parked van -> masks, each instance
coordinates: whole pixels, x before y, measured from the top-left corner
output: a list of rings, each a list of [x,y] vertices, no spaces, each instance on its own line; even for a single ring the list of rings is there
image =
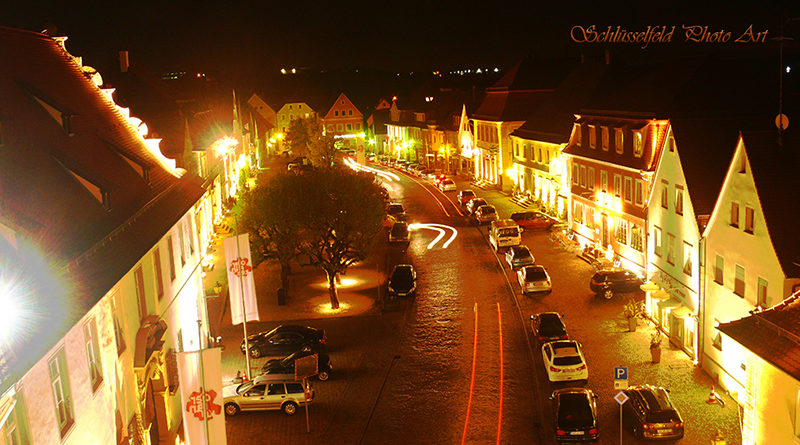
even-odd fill
[[[489,241],[496,252],[501,248],[520,245],[521,241],[521,235],[522,229],[513,220],[507,219],[502,220],[492,221],[489,233]]]

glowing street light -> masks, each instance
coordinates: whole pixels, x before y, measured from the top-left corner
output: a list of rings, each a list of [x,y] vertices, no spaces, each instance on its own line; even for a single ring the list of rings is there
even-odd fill
[[[10,339],[18,332],[19,323],[22,318],[22,311],[19,303],[19,298],[8,283],[0,281],[0,305],[3,309],[0,312],[0,339],[4,344],[8,344]]]

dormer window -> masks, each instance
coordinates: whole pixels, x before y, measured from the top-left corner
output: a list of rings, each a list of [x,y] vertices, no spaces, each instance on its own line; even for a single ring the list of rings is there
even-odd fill
[[[609,147],[609,134],[608,127],[602,125],[601,130],[601,140],[602,148],[604,151],[608,151]]]
[[[576,146],[580,147],[582,142],[582,129],[580,124],[575,124],[575,140]]]
[[[589,134],[589,147],[592,148],[596,148],[596,129],[594,125],[590,125],[588,126]]]
[[[738,172],[742,174],[746,174],[746,158],[743,153],[740,154],[739,163],[739,168]]]
[[[634,131],[633,148],[634,156],[638,158],[642,156],[643,150],[643,136],[641,131]]]

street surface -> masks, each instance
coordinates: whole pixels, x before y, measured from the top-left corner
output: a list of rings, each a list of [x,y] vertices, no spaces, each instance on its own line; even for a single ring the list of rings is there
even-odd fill
[[[589,381],[585,385],[598,395],[600,438],[597,443],[619,444],[619,406],[614,399],[613,372],[615,366],[629,366],[631,384],[650,383],[667,387],[686,424],[686,436],[680,443],[707,444],[719,427],[730,444],[740,443],[735,404],[731,402],[725,407],[705,404],[711,380],[682,352],[665,345],[661,364],[651,364],[646,338],[652,330],[641,320],[638,333],[629,333],[621,310],[629,295],[618,295],[609,301],[594,296],[587,285],[594,269],[576,256],[551,243],[547,231],[525,231],[522,238],[540,264],[545,265],[553,281],[553,292],[543,295],[522,296],[516,278],[501,254],[496,255],[487,242],[487,228],[470,225],[454,203],[457,192],[440,193],[429,182],[400,173],[400,181],[385,182],[392,200],[404,204],[411,223],[436,223],[455,227],[459,236],[448,248],[443,248],[444,239],[427,249],[438,233],[428,229],[413,230],[409,246],[387,245],[385,237],[377,244],[377,266],[385,277],[395,263],[412,263],[418,272],[417,298],[388,303],[383,313],[298,322],[326,329],[333,366],[330,381],[312,381],[317,393],[315,403],[309,408],[311,432],[305,433],[305,410],[290,418],[276,411],[247,413],[226,419],[229,443],[436,444],[546,444],[555,443],[549,394],[555,389],[576,384],[550,384],[543,366],[540,347],[530,334],[529,315],[554,310],[564,315],[570,337],[582,343],[589,370]],[[477,195],[497,206],[501,218],[521,209],[498,192],[475,189]],[[239,353],[235,327],[225,338],[224,356]],[[272,328],[279,323],[252,323],[251,332]],[[639,443],[625,430],[622,443]]]

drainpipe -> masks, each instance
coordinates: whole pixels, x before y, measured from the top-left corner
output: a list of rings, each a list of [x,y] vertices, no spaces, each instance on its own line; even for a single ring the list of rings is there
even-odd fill
[[[707,239],[701,235],[698,249],[699,271],[700,276],[699,293],[699,315],[697,341],[698,343],[697,348],[698,366],[702,369],[702,359],[704,355],[704,340],[706,324],[705,314],[706,315],[705,307],[706,297],[706,259],[705,255],[707,247],[706,244]]]

